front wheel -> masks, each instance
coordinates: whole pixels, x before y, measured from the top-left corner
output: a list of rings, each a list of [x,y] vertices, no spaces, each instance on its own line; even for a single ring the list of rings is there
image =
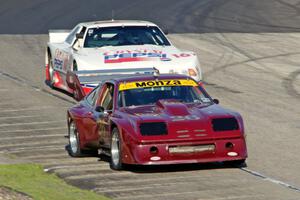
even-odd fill
[[[48,60],[48,65],[50,66],[48,66],[49,80],[50,78],[49,83],[50,87],[54,87],[54,82],[55,84],[54,77],[54,73],[53,62],[52,57],[53,56],[49,55]]]
[[[119,130],[116,128],[114,128],[112,132],[111,145],[111,156],[110,167],[115,170],[121,170],[122,168],[122,159],[121,142],[122,142],[120,136]]]
[[[78,67],[76,61],[74,61],[73,64],[73,71],[78,71]]]
[[[75,125],[74,121],[71,121],[69,127],[69,154],[73,157],[80,157],[82,155],[81,153],[79,137],[76,126]]]

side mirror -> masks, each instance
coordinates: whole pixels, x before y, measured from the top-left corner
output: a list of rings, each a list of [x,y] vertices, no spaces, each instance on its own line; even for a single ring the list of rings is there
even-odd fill
[[[104,112],[105,108],[104,110],[104,107],[100,106],[97,106],[95,109],[96,112]]]
[[[84,35],[83,33],[77,33],[76,35],[76,39],[83,39]]]
[[[219,100],[217,99],[213,99],[213,101],[215,104],[219,104]]]

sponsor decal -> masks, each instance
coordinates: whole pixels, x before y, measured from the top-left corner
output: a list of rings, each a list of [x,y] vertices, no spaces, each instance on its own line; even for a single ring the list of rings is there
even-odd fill
[[[64,52],[59,50],[60,49],[56,49],[55,54],[54,62],[53,65],[54,63],[54,68],[58,70],[68,71],[67,70],[67,63],[69,62],[69,58],[68,54]]]
[[[139,88],[159,87],[166,86],[197,86],[197,84],[196,82],[192,80],[182,79],[178,79],[174,80],[157,80],[143,81],[135,82],[121,83],[119,86],[119,91],[134,89]]]
[[[159,60],[162,61],[170,61],[171,59],[167,57],[167,54],[161,51],[153,50],[150,51],[145,49],[143,50],[144,49],[140,50],[125,50],[113,52],[106,52],[102,55],[104,55],[104,63],[117,63],[128,62],[147,61]]]
[[[62,68],[63,64],[63,61],[56,58],[54,60],[54,68],[60,70],[62,70],[63,66]]]
[[[173,54],[171,55],[177,58],[184,58],[193,56],[197,55],[194,53],[183,53],[179,54]]]

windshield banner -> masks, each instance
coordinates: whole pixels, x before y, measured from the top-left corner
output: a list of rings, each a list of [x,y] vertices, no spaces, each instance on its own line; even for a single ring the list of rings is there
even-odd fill
[[[192,80],[182,79],[175,79],[171,80],[154,80],[135,82],[121,83],[119,86],[119,91],[134,89],[141,88],[158,87],[162,87],[167,86],[165,87],[172,86],[197,86],[197,84],[196,82]]]

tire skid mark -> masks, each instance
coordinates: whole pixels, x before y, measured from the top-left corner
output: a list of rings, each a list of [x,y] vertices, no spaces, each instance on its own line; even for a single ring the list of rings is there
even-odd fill
[[[300,53],[300,52],[293,52],[274,55],[261,57],[257,57],[253,56],[232,43],[226,36],[225,34],[221,33],[219,33],[227,42],[224,41],[218,37],[215,37],[220,43],[229,48],[239,53],[250,59],[240,62],[232,63],[230,64],[221,66],[217,68],[217,71],[215,68],[211,71],[203,75],[208,76],[211,74],[209,73],[214,73],[218,71],[219,70],[223,70],[226,68],[235,66],[249,62],[254,62],[263,67],[265,69],[259,69],[266,72],[280,79],[283,79],[283,85],[289,95],[298,98],[300,98],[300,94],[295,89],[293,85],[293,83],[297,77],[300,73],[300,71],[298,70],[290,74],[288,78],[284,78],[283,76],[278,74],[276,71],[271,69],[260,62],[259,61],[266,59],[274,58],[279,57],[284,57],[294,55],[299,55]],[[247,65],[250,66],[251,68],[251,65]]]
[[[34,129],[26,129],[10,130],[0,130],[0,133],[9,133],[24,132],[29,132],[42,131],[57,130],[67,129],[67,126],[63,126],[63,127],[44,128],[40,129],[42,128]]]
[[[13,109],[2,110],[1,109],[0,114],[2,113],[13,112],[28,111],[37,111],[47,109],[51,109],[56,108],[58,107],[50,106],[42,106],[38,107],[31,107],[27,108]],[[65,108],[67,108],[66,106]]]
[[[194,178],[202,179],[200,178],[206,179],[211,177],[211,174],[207,175],[204,175],[195,171],[176,171],[172,172],[167,172],[169,173],[162,172],[157,174],[147,173],[143,174],[137,173],[132,173],[121,174],[119,173],[119,177],[115,177],[115,175],[113,178],[108,175],[104,177],[102,175],[97,177],[93,177],[93,180],[98,188],[98,186],[100,187],[107,183],[108,184],[120,183],[122,184],[139,183],[155,181],[167,181],[171,180],[170,181],[178,179],[186,179],[186,178],[190,179],[196,177]],[[218,179],[220,178],[224,178],[225,175],[220,173],[221,171],[218,173],[214,173],[214,178]],[[91,178],[79,177],[81,179],[77,179],[81,182],[82,181],[87,182],[91,182]],[[226,176],[226,180],[231,177],[230,176]],[[103,182],[101,182],[101,181],[106,178],[108,179]]]
[[[281,57],[289,56],[294,55],[300,55],[300,52],[292,52],[294,53],[289,53],[273,55],[271,56],[257,57],[253,59],[251,58],[242,61],[231,63],[217,67],[212,70],[205,73],[204,76],[208,76],[213,75],[211,74],[218,72],[216,71],[224,70],[224,68],[232,67],[251,62],[255,62],[267,59]],[[254,69],[260,70],[265,72],[269,72],[271,71],[256,68]],[[283,77],[276,74],[277,75],[272,74],[276,77],[283,78]]]
[[[227,37],[217,25],[216,22],[216,20],[213,20],[214,29],[218,32],[218,36],[219,34],[225,41],[215,35],[214,37],[219,43],[228,48],[243,55],[248,58],[249,58],[249,61],[253,61],[262,66],[266,69],[265,70],[279,78],[283,78],[282,77],[278,75],[275,71],[267,67],[261,63],[258,63],[259,60],[255,60],[258,59],[254,56],[243,50],[237,46],[229,39]],[[228,65],[227,65],[219,67],[219,69],[224,69],[231,66],[230,64]],[[219,11],[220,7],[219,7],[214,8]],[[264,20],[268,22],[268,24],[272,24],[269,22],[264,18]],[[298,51],[297,54],[299,54]],[[261,17],[263,18],[262,15]],[[239,21],[238,23],[240,23]]]
[[[236,200],[245,199],[257,199],[259,197],[264,197],[264,195],[244,195],[236,196],[238,195],[233,196],[231,195],[227,197],[208,198],[204,198],[206,199],[201,198],[197,200],[233,200],[238,199]]]
[[[79,167],[83,167],[85,168],[90,167],[103,166],[101,165],[109,167],[110,166],[106,163],[99,163],[95,162],[87,163],[88,162],[82,163],[79,162],[75,164],[77,165],[73,165],[63,164],[59,163],[58,165],[45,165],[44,167],[44,171],[46,172],[59,174],[59,171],[62,169],[69,170],[67,171],[71,170],[82,169]],[[73,169],[74,168],[76,169]]]
[[[300,76],[300,70],[297,70],[289,74],[289,76],[287,78],[283,79],[282,84],[283,86],[286,90],[289,95],[294,97],[300,99],[300,92],[299,94],[297,90],[296,90],[294,86],[294,82],[295,82],[297,77]]]
[[[99,177],[99,174],[87,174],[83,175],[77,175],[67,176],[63,176],[63,178],[69,181],[72,180],[78,180],[85,179],[89,178],[87,179],[95,178]],[[101,175],[101,178],[105,177],[116,176],[120,176],[133,175],[131,174],[133,173],[124,171],[122,172],[115,172],[108,169],[106,170],[103,170],[103,171]],[[104,173],[103,173],[104,171],[106,172]],[[59,175],[62,176],[62,174]]]
[[[46,155],[48,152],[48,154],[61,153],[63,152],[68,153],[63,149],[56,148],[51,149],[51,148],[46,149],[48,148],[41,150],[37,151],[33,150],[29,150],[20,152],[10,153],[13,155],[17,157],[27,158],[28,157],[35,156]]]
[[[100,164],[97,168],[93,168],[89,169],[81,168],[81,171],[77,170],[68,171],[64,170],[59,172],[59,174],[61,177],[73,179],[79,179],[76,177],[84,177],[86,180],[86,176],[92,182],[94,181],[89,178],[95,176],[100,177],[104,174],[115,173],[115,174],[124,173],[122,172],[115,172],[111,170],[108,164],[100,166]],[[130,172],[124,172],[127,174]]]
[[[28,148],[29,149],[31,149],[35,147],[40,147],[42,148],[46,146],[45,144],[49,144],[53,145],[56,144],[57,146],[64,145],[65,143],[65,141],[60,141],[54,140],[56,141],[48,142],[50,141],[45,141],[45,143],[44,143],[40,141],[29,142],[22,144],[18,143],[14,144],[10,144],[0,145],[0,152],[7,152],[11,149],[15,150],[20,149],[24,149],[24,150]]]
[[[29,152],[31,151],[36,152],[38,150],[43,150],[47,149],[52,150],[50,149],[54,150],[58,149],[58,146],[56,145],[43,145],[45,146],[29,147],[22,147],[10,149],[3,150],[1,151],[0,149],[0,154],[1,152],[8,153],[16,153]],[[63,148],[62,150],[64,150]]]
[[[0,70],[0,75],[2,75],[18,83],[19,84],[26,86],[38,92],[42,92],[48,95],[52,96],[69,103],[74,104],[77,102],[75,100],[73,101],[56,94],[53,93],[43,88],[38,87],[27,82],[27,81],[16,76],[11,75]]]
[[[91,191],[101,192],[99,193],[114,192],[130,191],[139,190],[150,189],[157,188],[162,189],[162,187],[178,186],[180,188],[182,184],[195,184],[199,183],[199,179],[204,181],[206,179],[210,177],[208,176],[199,175],[195,176],[186,176],[181,178],[181,180],[177,180],[180,178],[176,177],[173,177],[175,178],[170,180],[171,179],[162,179],[159,177],[155,178],[157,179],[152,179],[150,183],[145,188],[144,184],[133,182],[130,183],[136,183],[133,185],[129,185],[122,182],[122,184],[116,181],[113,183],[118,183],[113,185],[107,184],[99,186],[99,185],[94,189]],[[218,181],[218,184],[223,185],[224,185],[224,182],[232,184],[237,183],[241,184],[241,181],[238,179],[232,179],[228,180]],[[248,181],[248,180],[244,179],[242,183],[247,185]],[[215,182],[211,180],[210,184],[215,184]],[[162,180],[168,180],[170,181],[166,182],[162,182]]]
[[[46,124],[51,124],[60,123],[64,123],[67,121],[65,120],[57,120],[55,121],[47,121],[35,122],[31,122],[17,123],[1,124],[0,123],[0,127],[5,127],[18,126],[31,125]]]
[[[72,172],[83,172],[81,171],[87,172],[96,170],[100,171],[102,169],[107,169],[109,168],[109,164],[106,162],[96,163],[96,162],[93,164],[86,164],[81,166],[76,164],[77,165],[64,165],[53,167],[45,168],[46,171],[52,171],[57,174],[61,174],[69,172],[72,170]]]
[[[286,2],[282,0],[276,0],[277,2],[287,7],[292,9],[296,12],[295,16],[299,16],[300,14],[300,8],[298,7],[296,6],[298,5],[294,5],[290,3]]]
[[[62,138],[62,135],[60,134],[51,134],[47,135],[38,135],[22,136],[14,136],[14,135],[7,137],[1,137],[1,139],[0,137],[1,141],[5,141],[5,140],[9,141],[14,140],[19,140],[34,139],[45,139],[54,137],[56,138],[60,138],[58,137]]]
[[[235,90],[227,87],[218,85],[214,83],[204,81],[204,83],[203,81],[204,85],[212,86],[213,88],[218,89],[223,89],[221,90],[226,91],[232,93],[239,94],[244,92],[236,90]]]
[[[65,151],[66,152],[61,151],[58,153],[53,154],[51,153],[46,154],[48,155],[42,154],[33,154],[26,156],[22,156],[22,158],[24,158],[32,160],[40,159],[42,160],[47,158],[51,159],[56,158],[68,158],[70,157],[68,153]]]
[[[189,179],[189,180],[193,178],[208,178],[211,176],[205,176],[201,174],[202,175],[193,175],[177,176],[169,177],[171,176],[165,177],[161,177],[149,178],[145,178],[147,177],[140,179],[126,179],[111,181],[105,181],[105,183],[101,184],[97,184],[96,182],[96,187],[101,187],[101,188],[106,186],[110,184],[127,184],[125,185],[132,183],[142,183],[156,181],[172,181],[180,179],[181,181],[185,179]]]
[[[107,193],[115,199],[133,199],[148,198],[152,198],[150,199],[157,197],[165,197],[165,199],[171,199],[172,196],[179,197],[177,196],[182,195],[186,196],[190,194],[200,194],[204,192],[208,193],[209,192],[215,190],[213,189],[203,189],[205,190],[187,191],[183,192],[179,192],[175,191],[162,193],[148,194],[143,194],[135,193],[127,195],[123,194],[118,195],[118,194],[113,195],[115,194]],[[248,188],[242,188],[238,189],[241,190],[244,192],[252,188],[250,187]],[[254,196],[254,197],[258,195],[256,194],[252,195]],[[225,190],[226,190],[226,188],[222,189]]]
[[[76,166],[77,164],[84,163],[88,164],[97,163],[97,160],[90,158],[91,159],[80,160],[69,157],[70,158],[60,159],[56,159],[40,160],[35,161],[35,163],[41,164],[47,168],[47,166],[50,167],[61,165],[69,165],[74,164]],[[56,174],[59,176],[60,176],[60,174]],[[101,175],[102,177],[102,174]]]
[[[32,118],[39,117],[40,119],[41,115],[20,115],[18,116],[12,116],[6,117],[8,116],[2,117],[0,117],[0,120],[9,119],[16,119],[23,118],[21,119],[26,118]]]

